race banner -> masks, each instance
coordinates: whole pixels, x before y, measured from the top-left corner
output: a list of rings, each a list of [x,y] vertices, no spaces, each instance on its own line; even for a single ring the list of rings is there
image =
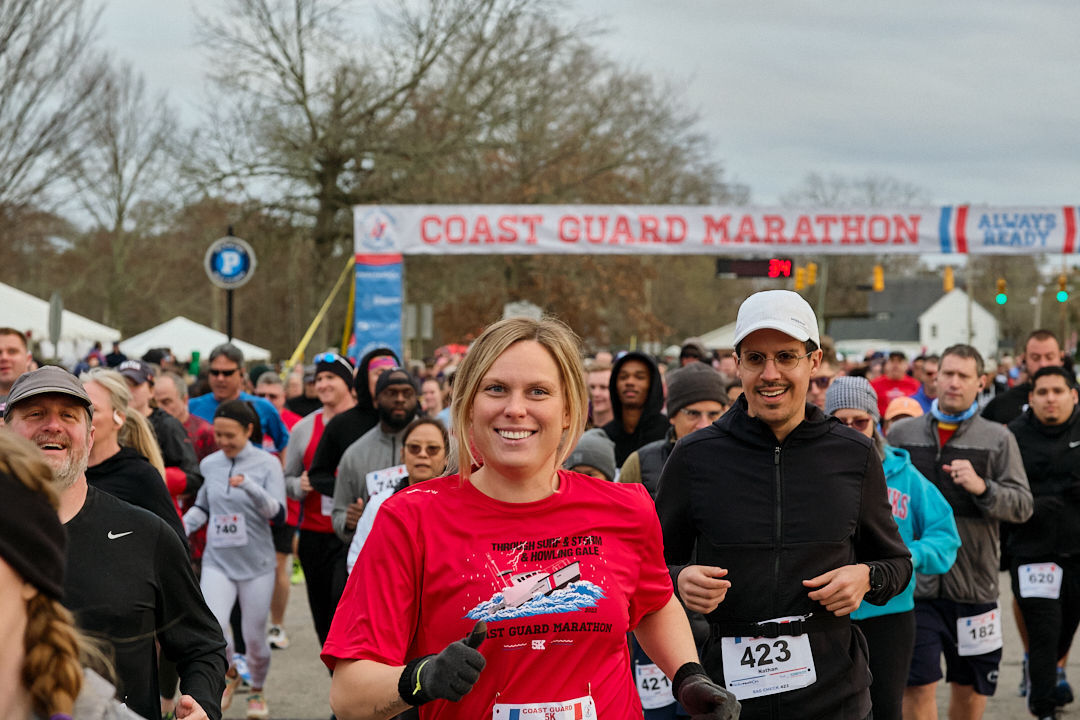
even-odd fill
[[[1030,254],[1034,253],[1071,254],[1077,253],[1077,207],[1008,207],[958,206],[843,209],[829,208],[810,209],[691,206],[493,205],[391,205],[354,207],[355,250],[358,254],[449,255],[486,254],[696,254],[700,255],[769,254],[782,250],[786,254]]]
[[[356,295],[353,330],[353,339],[350,343],[348,354],[357,360],[373,349],[384,347],[390,348],[401,358],[402,348],[403,257],[399,254],[357,254],[355,269]]]

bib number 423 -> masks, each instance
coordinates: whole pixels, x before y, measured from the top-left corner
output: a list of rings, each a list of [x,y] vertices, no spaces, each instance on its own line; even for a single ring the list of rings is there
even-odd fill
[[[747,646],[740,661],[740,665],[752,668],[786,662],[792,658],[787,640],[778,639],[771,642],[767,641]]]

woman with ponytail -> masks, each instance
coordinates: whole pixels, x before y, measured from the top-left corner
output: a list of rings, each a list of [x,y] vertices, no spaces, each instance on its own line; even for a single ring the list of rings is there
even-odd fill
[[[93,420],[94,440],[88,461],[86,476],[89,484],[115,497],[148,510],[163,519],[179,535],[187,548],[187,540],[180,517],[163,479],[164,467],[160,451],[147,420],[137,412],[130,411],[131,395],[124,377],[114,370],[96,368],[80,376],[82,383],[94,406]]]
[[[221,403],[214,412],[214,432],[220,450],[206,457],[199,466],[204,480],[193,505],[184,515],[184,524],[189,534],[207,525],[207,543],[203,558],[200,585],[207,604],[219,623],[228,645],[225,657],[233,657],[234,641],[230,627],[230,616],[234,603],[239,602],[252,693],[248,697],[246,717],[250,719],[268,718],[269,712],[262,692],[270,664],[270,648],[267,638],[267,623],[275,579],[276,557],[270,523],[285,520],[285,490],[283,469],[279,459],[262,449],[259,416],[250,402],[239,399]],[[240,681],[238,669],[234,666],[228,669],[221,707],[227,710]]]
[[[71,614],[59,603],[62,595],[65,535],[56,512],[58,497],[52,486],[52,471],[34,445],[12,433],[0,433],[0,495],[6,500],[0,507],[0,605],[5,620],[0,635],[5,656],[0,662],[0,717],[21,720],[132,720],[139,717],[113,699],[115,688],[100,675],[82,665],[88,658],[104,668],[101,655],[92,648],[74,626]]]

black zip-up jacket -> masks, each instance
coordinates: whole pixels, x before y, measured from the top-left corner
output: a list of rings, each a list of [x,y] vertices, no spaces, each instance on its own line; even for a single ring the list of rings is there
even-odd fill
[[[1003,424],[1007,424],[1018,417],[1026,410],[1031,387],[1031,383],[1025,382],[995,396],[982,410],[981,416],[986,419]]]
[[[615,455],[616,465],[621,467],[631,453],[648,443],[664,438],[670,423],[662,411],[664,400],[662,379],[655,361],[649,355],[638,352],[629,352],[614,362],[609,383],[609,392],[614,415],[614,419],[602,428],[615,445]],[[623,407],[617,391],[617,380],[620,367],[630,360],[636,360],[644,363],[649,370],[649,387],[642,413],[633,432],[627,432],[623,424]]]
[[[779,443],[767,424],[749,415],[744,396],[717,422],[678,441],[662,472],[657,500],[666,558],[675,579],[697,550],[696,563],[726,568],[731,585],[723,602],[707,617],[714,631],[700,654],[706,670],[716,681],[724,681],[720,637],[750,634],[747,625],[780,617],[810,616],[807,630],[817,675],[816,682],[805,688],[742,701],[742,718],[827,718],[863,720],[870,710],[866,641],[847,616],[836,617],[810,598],[802,581],[854,563],[871,563],[880,570],[883,586],[866,594],[867,601],[881,605],[905,588],[913,572],[910,557],[893,519],[881,463],[870,440],[807,404],[806,418]]]
[[[354,387],[358,401],[355,406],[337,415],[326,425],[308,471],[309,481],[315,490],[327,496],[333,497],[338,465],[346,449],[379,422],[379,416],[368,386],[368,366],[375,357],[390,356],[398,363],[396,355],[388,348],[379,348],[364,355],[355,376]]]
[[[1045,425],[1038,420],[1030,409],[1007,425],[1016,438],[1034,501],[1034,513],[1026,523],[1011,526],[1007,541],[1008,552],[1014,558],[1034,558],[1038,556],[1072,555],[1080,553],[1080,406],[1066,422],[1055,426]]]

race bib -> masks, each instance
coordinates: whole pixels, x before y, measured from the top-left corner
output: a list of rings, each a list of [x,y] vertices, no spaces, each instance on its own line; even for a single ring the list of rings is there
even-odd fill
[[[766,696],[806,687],[816,682],[816,671],[808,634],[795,636],[780,636],[776,638],[754,637],[722,637],[721,642],[723,666],[726,687],[740,700]],[[801,619],[797,617],[788,617],[766,622],[784,622]]]
[[[370,472],[365,475],[367,489],[369,498],[374,496],[385,490],[394,488],[401,479],[407,475],[406,466],[403,464]]]
[[[1000,649],[1002,645],[1001,614],[999,608],[995,608],[979,615],[957,618],[958,654],[962,656],[972,656],[985,654]]]
[[[675,703],[670,682],[661,670],[654,663],[635,664],[636,683],[643,709],[658,709]]]
[[[208,529],[207,542],[209,546],[222,548],[227,547],[238,547],[246,545],[248,541],[246,529],[246,520],[243,515],[235,514],[220,514],[212,516]]]
[[[330,517],[332,514],[334,502],[332,496],[328,496],[320,493],[320,511],[323,516]]]
[[[596,720],[597,716],[592,696],[585,696],[580,698],[566,701],[522,704],[510,704],[494,703],[492,716],[493,720]]]
[[[1063,577],[1063,569],[1053,562],[1023,565],[1018,568],[1018,575],[1020,598],[1036,598],[1059,599]]]

